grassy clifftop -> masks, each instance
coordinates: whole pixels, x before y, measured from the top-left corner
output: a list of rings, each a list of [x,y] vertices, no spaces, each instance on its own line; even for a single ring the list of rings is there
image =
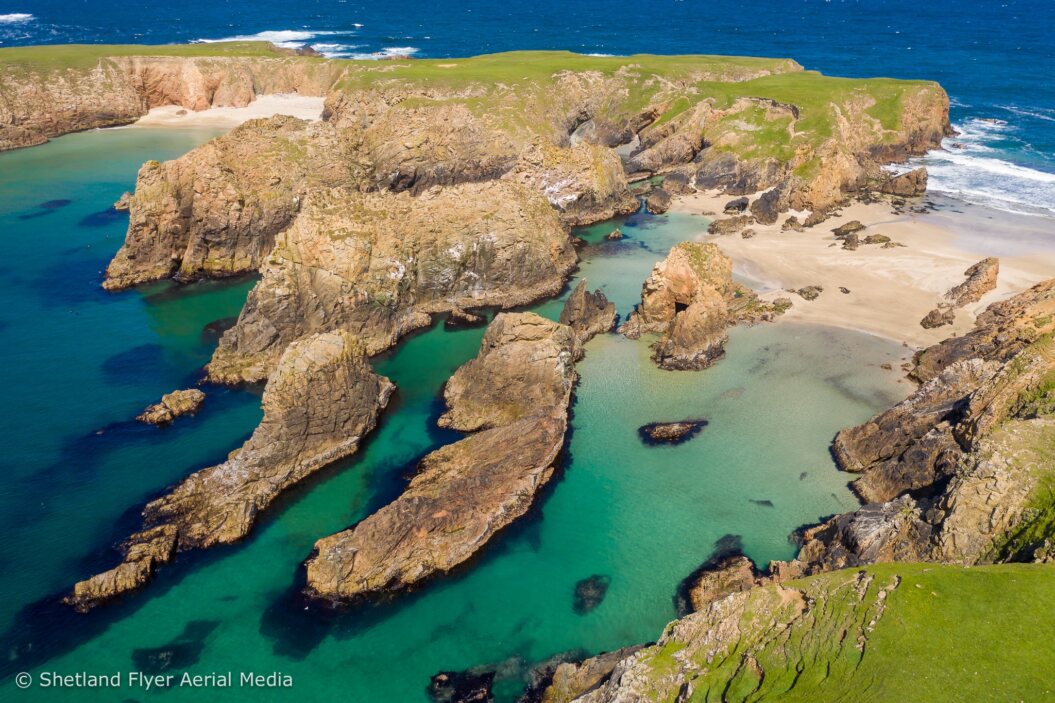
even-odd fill
[[[1055,686],[1050,677],[1050,664],[1055,654],[1055,620],[1041,616],[1055,608],[1055,565],[1014,564],[971,568],[929,564],[887,564],[820,575],[778,587],[772,586],[740,593],[670,626],[658,644],[637,654],[631,669],[621,677],[623,694],[631,691],[654,701],[780,701],[784,703],[942,701],[1045,701],[1055,696]],[[604,695],[590,701],[613,700],[613,681]]]
[[[0,48],[0,70],[21,68],[25,70],[44,71],[69,69],[86,70],[93,68],[103,59],[137,56],[164,57],[277,57],[288,55],[267,42],[220,42],[214,43],[164,45],[116,45],[94,44],[49,45]]]

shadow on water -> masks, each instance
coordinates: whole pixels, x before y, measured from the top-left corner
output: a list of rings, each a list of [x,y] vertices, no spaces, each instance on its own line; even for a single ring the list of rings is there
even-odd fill
[[[20,220],[29,220],[49,215],[64,207],[70,205],[74,201],[67,199],[55,199],[40,203],[36,206],[36,210],[18,216]]]
[[[33,289],[40,294],[42,305],[47,308],[61,307],[92,302],[106,302],[110,295],[102,287],[103,273],[111,257],[100,250],[88,253],[83,249],[77,248],[56,263],[44,269],[31,283]]]
[[[78,226],[92,228],[109,226],[128,217],[127,212],[123,212],[116,210],[112,206],[103,210],[88,214],[78,222]]]

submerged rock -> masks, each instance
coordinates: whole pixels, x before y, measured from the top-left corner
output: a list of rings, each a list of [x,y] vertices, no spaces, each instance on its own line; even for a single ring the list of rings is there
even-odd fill
[[[576,582],[574,594],[573,611],[581,616],[595,609],[603,600],[611,583],[611,577],[606,575],[594,575]]]
[[[444,390],[448,408],[441,421],[444,426],[475,433],[426,455],[401,496],[348,530],[319,540],[307,564],[307,594],[334,601],[351,601],[393,594],[413,588],[432,577],[450,572],[480,552],[501,530],[525,514],[554,473],[566,430],[578,342],[571,328],[528,313],[505,313],[497,315],[483,338],[479,355],[456,371]]]
[[[455,308],[450,311],[444,323],[445,328],[451,329],[455,329],[481,326],[487,323],[487,317],[466,311],[460,308]]]
[[[432,677],[427,692],[430,699],[436,703],[488,703],[494,700],[491,690],[494,683],[496,672],[491,670],[470,670],[461,672],[450,671],[440,672]]]
[[[394,387],[389,380],[372,372],[363,347],[344,331],[317,334],[290,345],[269,380],[263,396],[264,419],[247,442],[224,463],[192,474],[167,494],[149,503],[143,511],[145,529],[122,543],[123,561],[119,566],[77,584],[65,601],[82,612],[146,583],[158,565],[169,561],[175,552],[235,542],[248,534],[260,512],[266,509],[281,492],[326,465],[355,452],[365,435],[372,430]]]
[[[566,302],[559,319],[560,323],[570,326],[577,334],[580,344],[584,344],[598,334],[610,332],[615,325],[617,316],[614,303],[609,302],[603,292],[598,289],[591,293],[586,289],[587,279],[581,279]]]
[[[623,234],[619,228],[616,228],[607,235],[606,235],[605,239],[609,241],[616,241],[620,240],[624,238]]]
[[[159,403],[149,406],[136,419],[147,424],[162,425],[169,424],[177,417],[187,414],[193,414],[200,408],[205,398],[205,393],[197,389],[187,389],[174,391],[163,396]]]
[[[694,437],[708,424],[707,420],[699,419],[665,423],[651,423],[640,427],[638,431],[641,438],[647,444],[679,444],[685,442]]]

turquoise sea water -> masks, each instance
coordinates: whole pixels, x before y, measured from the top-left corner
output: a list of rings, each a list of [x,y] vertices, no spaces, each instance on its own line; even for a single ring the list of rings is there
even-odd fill
[[[502,663],[498,692],[508,700],[526,666],[563,651],[595,652],[654,639],[674,614],[674,590],[726,534],[738,535],[748,555],[761,564],[794,554],[787,534],[800,525],[855,504],[828,456],[827,445],[837,428],[863,420],[908,390],[879,364],[897,361],[901,348],[857,333],[785,323],[733,330],[726,359],[705,372],[663,372],[649,362],[647,343],[608,335],[589,343],[578,386],[565,466],[532,514],[505,534],[472,567],[393,604],[336,614],[305,610],[296,593],[314,540],[342,529],[398,495],[414,460],[458,436],[435,428],[442,385],[451,372],[476,353],[483,329],[447,331],[440,325],[412,337],[374,362],[400,388],[380,427],[358,455],[290,492],[243,544],[181,557],[141,593],[82,618],[53,603],[73,582],[114,562],[110,545],[134,529],[141,504],[187,473],[220,460],[249,434],[260,416],[258,392],[210,388],[204,411],[162,430],[130,422],[137,412],[169,390],[194,384],[216,341],[206,325],[236,315],[253,281],[154,286],[113,296],[99,289],[100,272],[121,242],[127,219],[106,212],[147,158],[169,158],[210,137],[212,133],[127,129],[69,135],[39,148],[0,154],[0,231],[6,242],[0,277],[0,397],[5,413],[0,504],[0,620],[0,700],[242,700],[422,701],[432,673]],[[639,298],[641,282],[672,245],[705,229],[706,219],[675,214],[599,224],[579,232],[588,242],[579,274],[606,291],[624,317]],[[42,672],[236,672],[233,689],[145,691],[124,686],[121,690],[16,690],[11,677],[23,669],[38,678]],[[645,447],[636,433],[642,423],[704,416],[711,423],[696,439],[677,447]],[[612,579],[604,602],[583,616],[572,611],[575,583],[594,574]],[[236,684],[240,671],[288,673],[294,688],[247,691]],[[555,318],[562,301],[553,299],[534,308]],[[606,243],[603,236],[618,224],[627,239]]]

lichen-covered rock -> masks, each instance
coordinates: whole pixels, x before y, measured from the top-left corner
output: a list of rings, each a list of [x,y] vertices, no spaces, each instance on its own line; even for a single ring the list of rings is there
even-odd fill
[[[167,494],[149,503],[143,511],[145,529],[133,535],[121,546],[125,556],[120,566],[78,583],[65,602],[84,612],[147,582],[156,566],[169,560],[175,552],[235,542],[249,533],[259,513],[267,508],[280,493],[326,465],[353,453],[375,424],[394,387],[389,380],[372,372],[363,346],[344,331],[312,335],[289,346],[268,382],[263,399],[264,418],[248,441],[224,463],[192,474]]]
[[[310,596],[337,601],[352,601],[398,593],[458,567],[483,549],[500,531],[528,511],[540,489],[551,479],[564,441],[570,398],[576,376],[572,364],[578,342],[572,329],[530,313],[502,313],[490,324],[477,357],[459,369],[444,390],[448,405],[443,425],[476,433],[425,456],[402,496],[348,530],[319,540],[307,564],[307,591]]]
[[[799,296],[808,301],[816,300],[823,291],[823,287],[816,285],[811,285],[799,289],[795,291]]]
[[[614,303],[610,302],[601,290],[587,291],[587,279],[581,279],[563,307],[559,320],[561,324],[567,325],[575,331],[581,345],[599,334],[610,332],[615,325],[617,316]]]
[[[163,396],[159,403],[149,406],[136,419],[147,424],[162,425],[170,423],[177,417],[187,414],[193,414],[199,409],[205,398],[205,393],[197,389],[187,389],[174,391]]]
[[[427,325],[431,314],[461,308],[520,306],[560,290],[577,257],[557,214],[539,193],[506,180],[452,186],[420,194],[319,189],[308,195],[291,227],[280,234],[235,327],[225,333],[207,369],[211,378],[223,382],[255,381],[266,377],[287,344],[307,334],[336,329],[350,330],[373,355],[391,346],[408,331]]]

